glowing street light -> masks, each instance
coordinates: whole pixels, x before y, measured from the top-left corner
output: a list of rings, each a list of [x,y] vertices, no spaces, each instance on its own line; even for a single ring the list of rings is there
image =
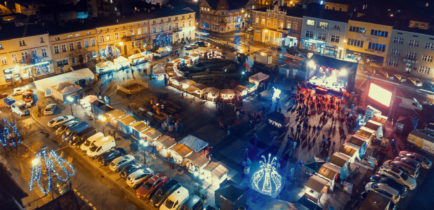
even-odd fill
[[[34,167],[40,164],[41,162],[40,163],[40,158],[34,158],[32,161],[32,166]]]
[[[69,95],[69,96],[66,97],[66,99],[69,103],[70,108],[72,116],[73,114],[74,116],[72,105],[75,100],[74,97],[73,97]]]

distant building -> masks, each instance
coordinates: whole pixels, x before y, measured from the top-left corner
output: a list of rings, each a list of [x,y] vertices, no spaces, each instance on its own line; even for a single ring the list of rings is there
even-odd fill
[[[249,23],[250,18],[249,9],[255,9],[256,7],[254,0],[236,0],[238,1],[230,0],[201,0],[199,7],[200,19],[199,24],[199,28],[210,31],[221,33],[233,32],[233,31],[245,28]]]
[[[159,4],[160,6],[165,4],[169,2],[169,0],[146,0],[146,4],[147,3],[155,5]]]
[[[324,7],[326,10],[330,10],[344,12],[348,12],[350,7],[350,1],[346,0],[325,0],[324,3]]]

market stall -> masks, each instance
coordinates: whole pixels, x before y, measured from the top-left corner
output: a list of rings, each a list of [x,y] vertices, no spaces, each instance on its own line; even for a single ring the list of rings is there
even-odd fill
[[[190,56],[184,56],[181,61],[181,66],[191,66],[192,64],[192,60]]]
[[[224,166],[221,163],[212,161],[212,162],[209,163],[204,167],[200,176],[204,179],[204,181],[216,187],[218,187],[223,181],[227,179],[228,169]]]
[[[134,139],[138,141],[143,139],[146,137],[142,134],[150,127],[143,121],[139,121],[135,122],[130,125],[131,131],[131,137]]]
[[[145,138],[141,138],[144,139],[149,142],[149,143],[153,145],[153,142],[161,136],[162,136],[162,133],[156,129],[154,128],[150,128],[148,129],[142,133],[144,137]]]
[[[128,135],[132,132],[131,131],[130,125],[134,123],[136,121],[135,118],[129,115],[124,115],[122,118],[118,119],[118,126],[119,130],[123,132],[124,134]]]
[[[158,138],[158,139],[154,141],[154,145],[161,156],[166,157],[168,156],[168,150],[175,146],[177,143],[174,138],[173,138],[169,136],[164,135]]]
[[[249,77],[249,83],[253,84],[253,85],[249,87],[249,93],[256,91],[261,91],[265,88],[265,84],[269,78],[269,75],[266,74],[261,72],[259,72]]]
[[[368,120],[364,126],[365,127],[374,131],[375,131],[375,136],[377,140],[381,141],[381,140],[383,137],[383,129],[382,124],[372,120]]]
[[[95,69],[96,67],[96,74],[102,74],[109,73],[115,71],[116,67],[115,66],[113,63],[114,62],[108,61],[104,61],[106,62],[101,62],[96,64]]]
[[[176,74],[173,69],[173,63],[167,63],[165,69],[166,72],[169,78],[177,76],[176,75]]]
[[[195,83],[197,84],[191,85],[197,89],[193,92],[193,96],[194,95],[197,97],[202,98],[203,90],[208,87],[200,83]]]
[[[183,139],[179,141],[179,143],[185,145],[195,152],[200,152],[208,146],[208,143],[205,141],[195,136],[191,135],[187,135],[187,136],[183,138]]]
[[[168,150],[169,158],[170,156],[173,161],[173,162],[179,165],[183,165],[184,163],[184,158],[188,157],[193,151],[189,148],[186,146],[182,144],[176,144],[175,146],[169,149]]]
[[[63,82],[56,85],[51,88],[51,96],[55,99],[61,102],[69,102],[66,100],[68,97],[77,96],[76,100],[77,98],[81,98],[81,96],[83,93],[82,87],[72,82],[68,81],[64,82]]]
[[[165,74],[166,76],[166,71],[164,67],[164,66],[159,67],[161,68],[154,68],[153,70],[153,74],[157,80],[164,80]]]
[[[229,101],[229,102],[235,99],[235,91],[231,89],[223,89],[221,90],[220,91],[220,98],[225,101]]]
[[[185,158],[186,166],[189,172],[196,176],[199,176],[203,169],[210,161],[203,153],[199,152],[193,152],[191,155]]]
[[[212,87],[208,87],[204,89],[203,90],[202,95],[203,93],[203,98],[209,101],[211,101],[215,102],[219,95],[219,90],[216,88]]]
[[[199,61],[199,55],[195,53],[194,53],[190,55],[191,58],[193,63],[195,63]]]
[[[169,78],[169,84],[174,87],[178,89],[181,89],[182,85],[182,82],[184,79],[180,77],[173,77]]]
[[[195,93],[199,92],[200,94],[200,89],[193,85],[189,86],[186,90],[185,88],[185,92],[186,92],[194,96],[197,96]]]
[[[115,58],[113,62],[114,66],[117,71],[127,69],[130,67],[130,63],[129,59],[126,58],[122,56],[118,56],[120,57]]]
[[[363,126],[359,130],[355,132],[355,135],[363,139],[367,142],[368,146],[370,145],[375,138],[375,131],[372,130],[368,128]]]
[[[241,85],[237,85],[234,90],[237,95],[238,96],[242,98],[246,96],[247,96],[248,92],[248,87],[246,86]]]
[[[192,80],[186,79],[182,81],[181,84],[182,90],[184,90],[184,91],[190,87],[190,86],[195,84],[196,82]]]
[[[115,128],[119,127],[118,126],[118,120],[123,117],[126,116],[126,113],[123,111],[119,109],[115,109],[110,111],[104,114],[106,122],[107,122],[112,126]]]
[[[141,53],[136,53],[138,54],[134,54],[128,57],[128,59],[130,63],[131,66],[134,66],[146,63],[147,62],[145,57],[146,56]]]

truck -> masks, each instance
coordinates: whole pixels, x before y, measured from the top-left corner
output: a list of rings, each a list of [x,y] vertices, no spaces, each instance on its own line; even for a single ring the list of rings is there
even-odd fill
[[[93,144],[87,152],[87,155],[92,158],[96,157],[110,150],[116,146],[115,140],[113,136],[106,136]]]
[[[434,155],[434,133],[426,129],[418,129],[413,131],[408,135],[407,140],[408,142],[425,151],[433,155]]]

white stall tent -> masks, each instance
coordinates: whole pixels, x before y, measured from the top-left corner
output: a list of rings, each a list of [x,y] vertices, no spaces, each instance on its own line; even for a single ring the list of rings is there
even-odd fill
[[[161,156],[166,157],[168,156],[168,149],[170,149],[176,145],[177,143],[174,138],[173,138],[169,136],[164,135],[154,141],[154,145]]]
[[[212,161],[205,166],[201,172],[200,176],[204,179],[204,181],[214,186],[219,186],[223,181],[227,179],[228,169],[224,166],[221,163]]]
[[[112,126],[116,128],[118,124],[118,120],[123,117],[126,116],[126,113],[123,111],[119,109],[115,109],[105,113],[105,116],[108,123]]]
[[[104,61],[106,62],[101,62],[96,64],[96,73],[98,74],[102,74],[111,72],[116,70],[116,68],[114,64],[112,63],[114,62],[108,61]]]
[[[199,175],[199,174],[203,169],[210,161],[203,153],[199,152],[193,152],[191,155],[185,158],[186,166],[189,172],[193,173],[195,175]]]
[[[116,70],[121,70],[129,68],[130,64],[130,61],[126,58],[122,56],[118,56],[120,57],[115,58],[113,63],[115,67]]]
[[[51,89],[55,86],[61,83],[67,82],[69,81],[75,83],[81,83],[81,81],[84,81],[84,84],[87,84],[95,79],[95,76],[90,69],[86,68],[82,69],[81,69],[74,71],[69,72],[46,78],[35,81],[34,82],[36,89],[45,93],[45,96],[51,96]]]
[[[192,154],[193,151],[188,147],[186,145],[180,144],[176,144],[175,146],[169,149],[168,150],[169,156],[173,159],[174,163],[178,164],[179,165],[183,164],[185,158]]]
[[[154,141],[159,138],[159,137],[163,135],[162,134],[161,132],[154,128],[150,128],[148,129],[142,133],[146,141],[147,141],[153,145],[153,141]]]

